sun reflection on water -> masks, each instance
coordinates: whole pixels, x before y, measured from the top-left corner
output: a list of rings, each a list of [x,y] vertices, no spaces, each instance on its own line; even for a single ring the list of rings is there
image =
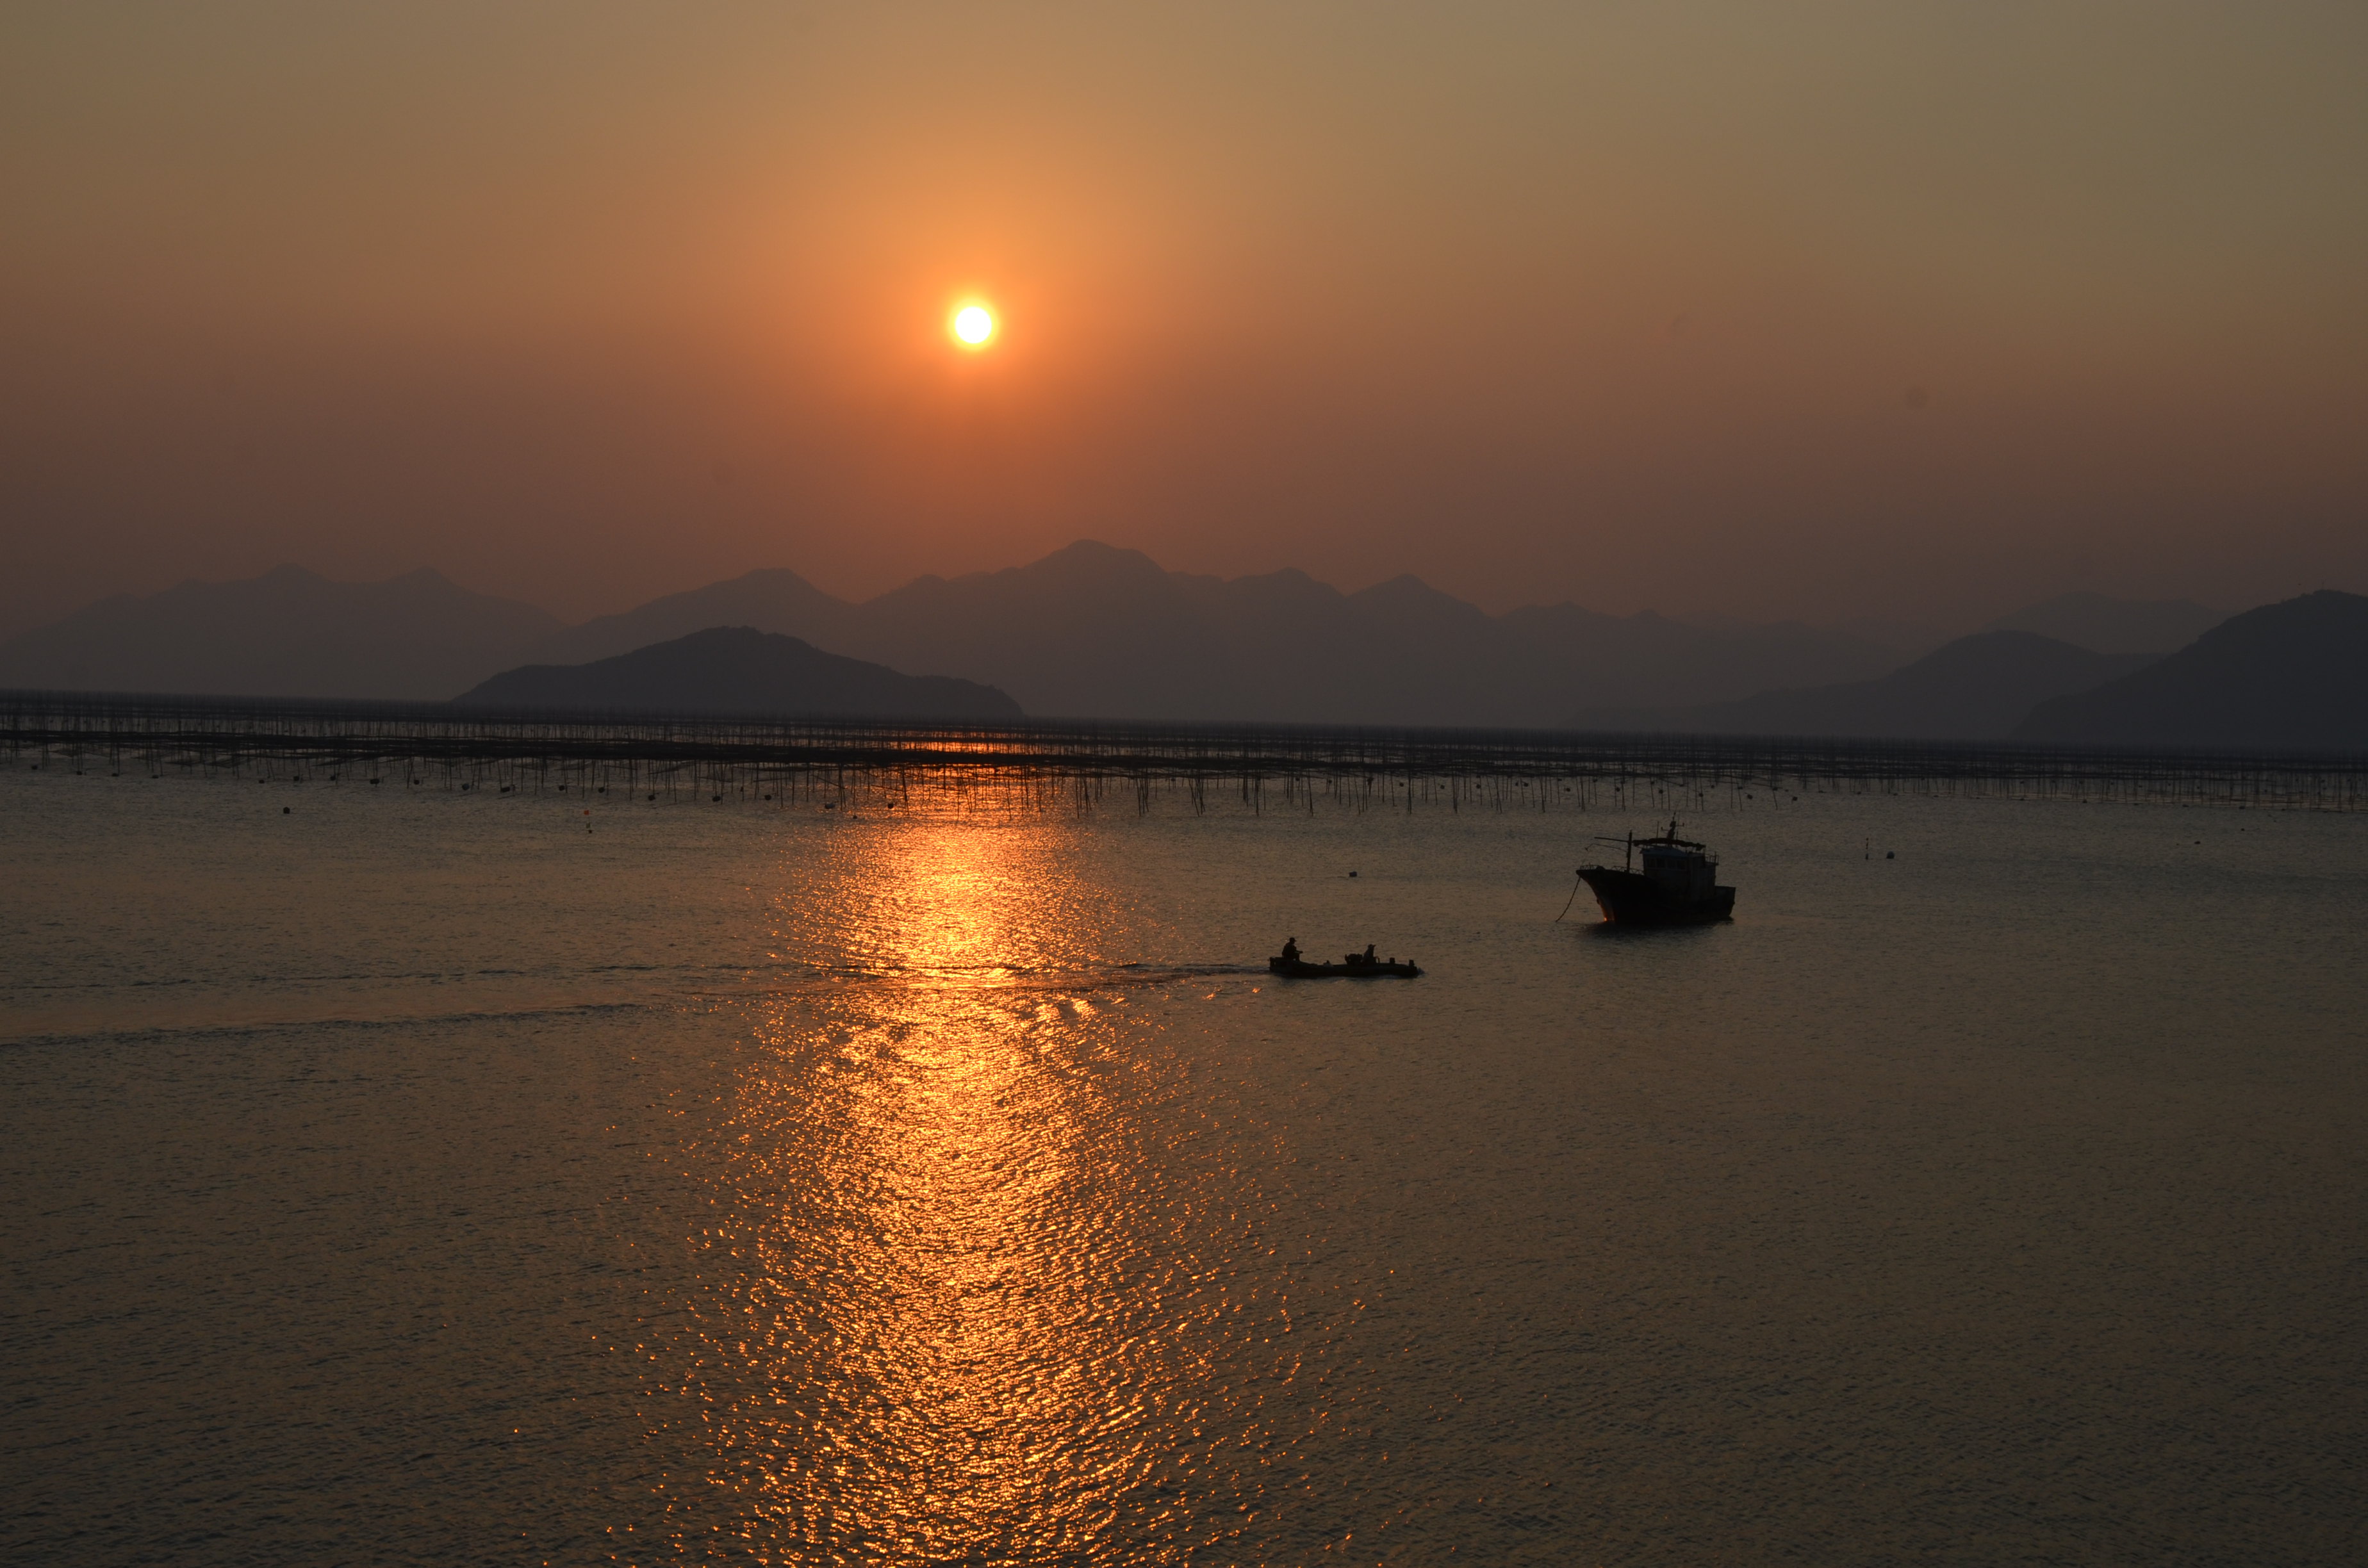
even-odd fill
[[[1169,1068],[1144,1048],[1160,1038],[1115,987],[1014,980],[1103,962],[1111,933],[1139,920],[1072,876],[1042,837],[960,823],[905,823],[839,839],[823,875],[803,871],[779,908],[782,950],[837,968],[837,983],[768,1003],[750,1061],[706,1140],[684,1153],[709,1219],[690,1239],[698,1270],[694,1363],[682,1375],[705,1427],[701,1443],[745,1546],[800,1542],[799,1561],[1110,1561],[1114,1530],[1134,1540],[1224,1539],[1250,1515],[1229,1495],[1225,1522],[1195,1521],[1212,1356],[1244,1308],[1225,1282],[1262,1244],[1236,1174],[1172,1157],[1168,1145],[1190,1140]],[[1228,1442],[1257,1441],[1235,1423]]]

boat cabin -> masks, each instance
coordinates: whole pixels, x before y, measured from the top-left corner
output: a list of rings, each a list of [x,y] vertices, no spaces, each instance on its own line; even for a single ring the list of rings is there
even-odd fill
[[[1637,843],[1641,874],[1676,898],[1708,899],[1715,883],[1717,859],[1701,846],[1671,838]]]

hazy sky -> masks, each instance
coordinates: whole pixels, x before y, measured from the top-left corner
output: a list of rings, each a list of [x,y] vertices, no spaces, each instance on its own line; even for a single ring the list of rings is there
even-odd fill
[[[343,577],[421,566],[576,617],[765,564],[860,596],[918,574],[1006,566],[1086,534],[1225,575],[1296,564],[1351,587],[1407,571],[1494,608],[1550,599],[1704,615],[1979,619],[2074,585],[2237,607],[2324,585],[2368,590],[2368,6],[2345,4],[1786,3],[832,6],[563,3],[8,4],[0,19],[0,631],[51,617],[99,593],[299,562]],[[998,309],[1002,334],[975,356],[949,340],[949,306],[973,293]]]

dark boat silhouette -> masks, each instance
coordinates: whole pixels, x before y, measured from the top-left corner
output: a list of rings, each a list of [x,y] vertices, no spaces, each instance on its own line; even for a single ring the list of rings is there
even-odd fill
[[[1422,971],[1413,962],[1376,959],[1370,944],[1363,953],[1349,953],[1338,963],[1312,962],[1301,957],[1293,938],[1287,941],[1283,952],[1269,959],[1269,967],[1272,973],[1286,978],[1342,978],[1418,977]]]
[[[1678,838],[1679,823],[1673,818],[1666,834],[1642,839],[1631,833],[1622,838],[1600,837],[1598,842],[1623,844],[1623,868],[1615,869],[1600,865],[1579,868],[1577,874],[1594,894],[1607,922],[1635,926],[1709,924],[1731,918],[1736,889],[1715,883],[1717,860],[1702,843]]]

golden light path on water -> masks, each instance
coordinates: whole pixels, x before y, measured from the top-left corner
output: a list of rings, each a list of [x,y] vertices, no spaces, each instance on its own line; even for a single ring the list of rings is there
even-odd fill
[[[2368,1145],[2357,934],[2368,926],[2368,818],[1850,797],[1748,805],[1707,819],[1750,902],[1732,926],[1635,935],[1554,921],[1587,823],[1508,812],[1010,810],[972,795],[918,810],[610,810],[514,796],[261,790],[28,772],[0,780],[15,900],[0,899],[0,1244],[16,1276],[0,1306],[16,1561],[199,1563],[1354,1564],[2229,1563],[2280,1568],[2368,1561],[2357,1388],[2368,1381]],[[1310,943],[1404,940],[1427,971],[1413,983],[1278,985],[1254,956],[1285,932]]]
[[[803,867],[777,908],[781,956],[835,967],[837,983],[768,1003],[750,1060],[710,1139],[683,1152],[714,1222],[701,1229],[697,1365],[686,1374],[735,1528],[757,1551],[785,1546],[792,1562],[1126,1561],[1150,1543],[1216,1545],[1257,1520],[1258,1470],[1273,1446],[1247,1382],[1289,1376],[1289,1303],[1244,1262],[1270,1256],[1255,1176],[1193,1146],[1217,1146],[1180,1064],[1156,1047],[1162,1030],[1127,1011],[1134,985],[1089,980],[1110,961],[1103,938],[1142,918],[1067,869],[1055,835],[942,820],[881,826],[837,839],[826,868]],[[1235,1377],[1213,1363],[1247,1351],[1260,1364]]]

